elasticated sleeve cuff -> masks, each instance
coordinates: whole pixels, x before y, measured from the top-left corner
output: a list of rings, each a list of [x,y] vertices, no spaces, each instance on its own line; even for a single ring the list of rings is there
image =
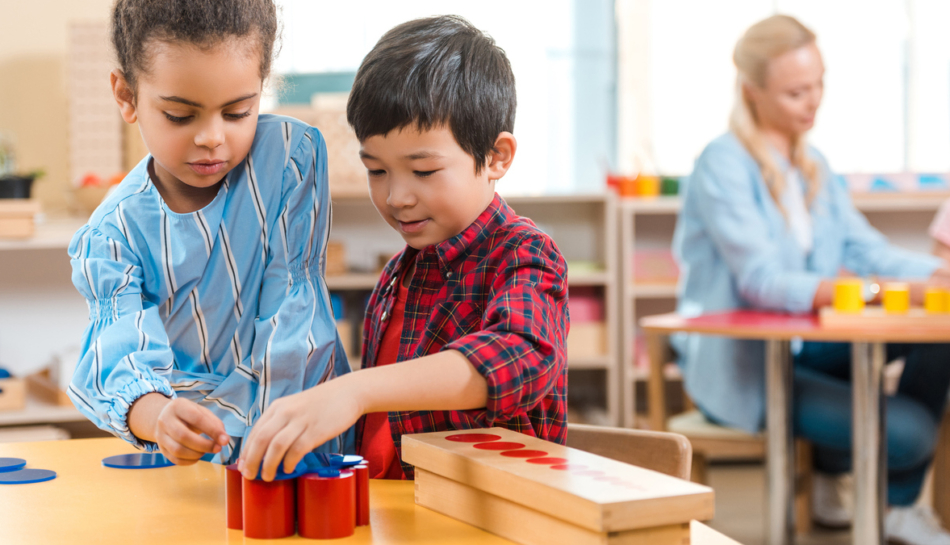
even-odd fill
[[[140,397],[149,393],[156,392],[172,399],[176,397],[174,392],[166,382],[154,379],[141,379],[129,383],[117,392],[113,401],[107,408],[107,414],[109,418],[109,425],[118,436],[138,448],[150,452],[158,451],[158,446],[155,442],[141,440],[132,433],[128,426],[128,412],[133,403]]]

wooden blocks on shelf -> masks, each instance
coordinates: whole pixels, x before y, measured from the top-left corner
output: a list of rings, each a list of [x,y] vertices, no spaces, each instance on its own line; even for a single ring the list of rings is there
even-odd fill
[[[569,361],[587,358],[603,356],[608,353],[607,342],[607,326],[604,321],[598,322],[588,322],[572,323],[567,338],[567,357]]]
[[[123,170],[123,122],[116,107],[109,83],[109,73],[116,65],[110,39],[110,28],[108,22],[75,22],[70,24],[68,37],[67,80],[69,92],[69,122],[70,178],[75,181],[88,173],[94,173],[105,179]]]
[[[617,544],[684,545],[690,543],[689,524],[693,519],[705,520],[712,517],[714,509],[713,491],[707,487],[501,428],[484,430],[440,432],[403,436],[403,460],[416,466],[416,503],[522,544]]]
[[[0,199],[0,239],[27,239],[33,237],[35,230],[35,215],[41,211],[40,201],[33,199]]]
[[[31,395],[42,400],[47,403],[62,406],[72,406],[73,404],[66,392],[59,388],[58,384],[52,379],[48,369],[33,374],[26,377],[26,382]]]
[[[26,382],[22,379],[16,378],[12,378],[0,379],[0,411],[7,410],[19,410],[25,408],[26,398]]]

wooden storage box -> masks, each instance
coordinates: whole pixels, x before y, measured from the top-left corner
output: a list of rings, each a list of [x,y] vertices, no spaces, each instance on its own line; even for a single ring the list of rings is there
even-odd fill
[[[347,271],[345,252],[345,247],[344,243],[336,241],[329,241],[327,245],[326,256],[326,275],[331,276],[344,275]]]
[[[12,378],[0,379],[0,411],[5,410],[20,410],[24,408],[26,403],[26,382],[22,379],[16,378]]]
[[[571,324],[567,339],[567,356],[569,360],[602,356],[607,353],[607,328],[605,322],[583,322]]]
[[[501,428],[478,430],[439,432],[403,436],[403,460],[415,466],[415,503],[523,544],[553,545],[614,544],[682,545],[690,543],[689,522],[713,518],[714,496],[711,488]]]
[[[39,201],[34,199],[0,199],[0,238],[13,239],[29,239],[35,234],[35,217],[41,210]]]
[[[49,370],[45,370],[26,377],[30,394],[36,398],[40,399],[47,403],[62,406],[72,406],[73,404],[66,392],[60,389],[58,385],[50,377]]]

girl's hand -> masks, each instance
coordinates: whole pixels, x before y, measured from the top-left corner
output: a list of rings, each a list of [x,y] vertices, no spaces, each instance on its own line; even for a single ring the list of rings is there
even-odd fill
[[[308,390],[276,400],[265,411],[245,443],[239,466],[245,478],[251,479],[255,478],[262,463],[261,476],[265,481],[272,481],[282,460],[285,472],[292,472],[303,457],[314,448],[339,435],[355,423],[362,414],[356,393],[348,386],[350,382],[345,376],[318,385]]]
[[[205,453],[218,453],[223,445],[228,444],[229,438],[225,431],[222,421],[209,410],[192,401],[182,398],[176,398],[167,402],[156,419],[153,436],[163,455],[177,465],[190,465],[196,463]]]

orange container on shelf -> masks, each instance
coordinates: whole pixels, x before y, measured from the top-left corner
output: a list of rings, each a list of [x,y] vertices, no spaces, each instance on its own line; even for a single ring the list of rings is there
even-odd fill
[[[618,192],[621,197],[633,197],[637,196],[637,177],[623,176],[619,178]]]

